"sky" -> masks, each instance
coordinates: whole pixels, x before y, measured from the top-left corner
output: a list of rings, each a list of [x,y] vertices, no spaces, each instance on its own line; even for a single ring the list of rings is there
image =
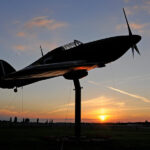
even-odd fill
[[[130,25],[133,33],[142,36],[142,40],[137,45],[141,53],[140,57],[136,52],[134,60],[130,49],[126,54],[116,61],[106,65],[107,67],[95,69],[89,72],[89,75],[81,80],[82,90],[82,122],[130,122],[150,120],[150,71],[149,67],[150,61],[150,41],[150,0],[75,0],[77,1],[69,0],[12,0],[0,0],[0,58],[8,62],[17,70],[22,69],[36,60],[41,57],[40,49],[40,45],[42,46],[44,54],[59,46],[67,44],[75,39],[84,43],[113,36],[124,35],[128,35],[128,33],[122,8],[125,8]],[[42,120],[47,119],[52,119],[56,122],[74,122],[74,86],[72,81],[66,80],[62,77],[59,77],[35,83],[18,89],[18,93],[14,93],[12,89],[0,89],[0,120],[7,120],[11,117],[17,116],[19,118],[30,118],[34,119],[39,118]]]

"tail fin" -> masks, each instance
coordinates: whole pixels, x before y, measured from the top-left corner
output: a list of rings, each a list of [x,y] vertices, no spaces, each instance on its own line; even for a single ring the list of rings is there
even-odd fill
[[[8,74],[16,71],[12,66],[5,61],[4,60],[0,60],[0,78],[3,77],[4,77]]]

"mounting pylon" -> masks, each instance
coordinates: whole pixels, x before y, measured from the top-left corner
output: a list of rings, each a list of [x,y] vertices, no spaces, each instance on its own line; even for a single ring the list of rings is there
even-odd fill
[[[80,138],[81,132],[81,88],[79,79],[73,79],[74,84],[75,88],[75,136],[78,138]]]

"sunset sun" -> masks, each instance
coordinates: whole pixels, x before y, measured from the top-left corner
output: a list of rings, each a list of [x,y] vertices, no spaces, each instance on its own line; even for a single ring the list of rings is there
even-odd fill
[[[107,116],[105,115],[99,115],[99,119],[103,122],[107,119]]]

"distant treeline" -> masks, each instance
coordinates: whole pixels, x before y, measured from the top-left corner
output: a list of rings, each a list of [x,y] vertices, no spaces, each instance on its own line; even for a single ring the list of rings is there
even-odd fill
[[[52,119],[49,119],[44,122],[42,120],[41,123],[39,118],[38,118],[34,121],[30,121],[30,118],[23,118],[23,119],[18,121],[18,118],[16,117],[10,117],[10,119],[6,121],[7,120],[0,120],[0,127],[13,126],[18,126],[16,127],[21,126],[47,126],[51,127],[55,125],[56,126],[66,126],[70,127],[74,126],[74,123],[62,122],[58,122],[54,123]],[[150,121],[149,123],[146,119],[144,122],[127,122],[123,123],[125,122],[109,123],[87,123],[83,122],[80,124],[84,127],[93,127],[108,126],[112,127],[116,126],[114,127],[125,126],[132,127],[145,126],[149,126],[150,128]]]
[[[53,122],[53,120],[51,119],[47,120],[44,122],[40,122],[40,119],[38,118],[34,121],[32,121],[31,123],[30,118],[24,118],[20,121],[19,122],[17,117],[12,118],[11,116],[10,119],[6,121],[7,120],[0,120],[0,127],[13,126],[52,126]]]

